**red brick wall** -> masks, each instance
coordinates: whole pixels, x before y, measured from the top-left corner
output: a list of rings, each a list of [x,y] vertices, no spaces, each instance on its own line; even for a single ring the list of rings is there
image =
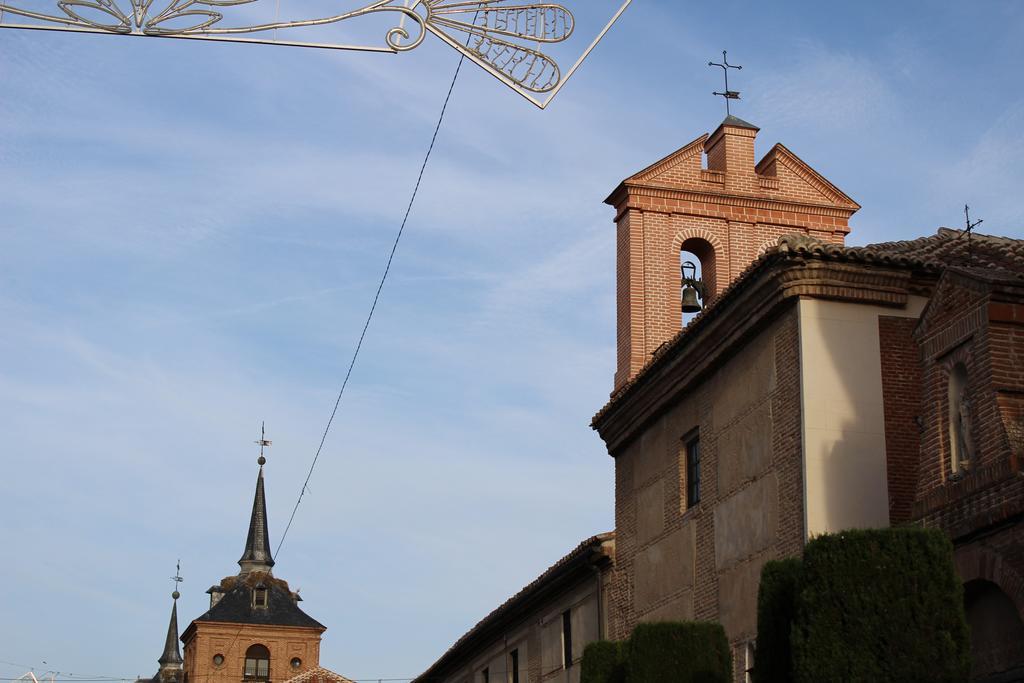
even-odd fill
[[[1024,302],[993,302],[993,286],[983,281],[947,272],[937,287],[916,334],[922,353],[924,431],[920,459],[920,481],[912,516],[915,521],[944,530],[955,542],[957,567],[963,581],[990,581],[1012,601],[1020,617],[1024,619],[1024,480],[1018,450],[1008,437],[1007,428],[1024,393]],[[968,393],[971,402],[972,462],[965,472],[954,474],[950,468],[947,385],[951,365],[961,361],[968,370]],[[1024,648],[987,648],[985,643],[976,643],[979,673],[989,673],[1024,664]]]
[[[912,335],[918,321],[912,318],[879,316],[879,324],[884,418],[890,523],[896,525],[910,520],[916,490],[921,431],[917,422],[920,411],[921,374],[919,349]]]

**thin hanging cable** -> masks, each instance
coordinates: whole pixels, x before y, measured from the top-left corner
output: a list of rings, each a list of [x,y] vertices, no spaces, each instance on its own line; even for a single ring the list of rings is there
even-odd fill
[[[274,556],[278,556],[292,524],[303,497],[308,490],[308,485],[337,412],[379,301],[383,287],[388,277],[396,252],[419,191],[425,170],[436,142],[442,123],[465,57],[461,55],[445,99],[427,151],[419,172],[412,194],[398,232],[392,246],[385,269],[378,286],[369,312],[337,398],[308,473]]]

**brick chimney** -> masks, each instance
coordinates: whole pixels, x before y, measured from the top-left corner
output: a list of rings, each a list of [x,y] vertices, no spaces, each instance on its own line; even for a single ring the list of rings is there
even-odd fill
[[[626,180],[605,201],[616,209],[617,241],[617,308],[618,364],[614,382],[615,390],[625,384],[648,362],[655,349],[678,334],[683,324],[680,306],[680,254],[685,251],[699,259],[708,306],[761,252],[785,234],[805,234],[842,244],[849,230],[848,219],[861,207],[781,144],[777,144],[755,165],[755,141],[759,128],[734,116],[727,117],[710,136],[706,134]]]
[[[755,169],[755,139],[760,129],[730,114],[707,140],[705,146],[708,170],[724,173],[724,189],[728,192],[739,192],[754,193],[758,188],[758,181]]]

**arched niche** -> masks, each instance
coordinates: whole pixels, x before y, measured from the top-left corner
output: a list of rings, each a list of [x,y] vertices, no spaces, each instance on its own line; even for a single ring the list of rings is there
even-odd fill
[[[971,401],[969,396],[967,366],[962,362],[956,362],[949,371],[947,398],[948,402],[948,426],[951,470],[956,475],[971,465],[973,447],[971,433]]]
[[[1024,676],[1024,623],[1014,603],[998,585],[988,580],[976,579],[966,583],[964,587],[965,612],[971,633],[972,680],[1018,680],[1002,677],[1005,673],[1015,671]]]

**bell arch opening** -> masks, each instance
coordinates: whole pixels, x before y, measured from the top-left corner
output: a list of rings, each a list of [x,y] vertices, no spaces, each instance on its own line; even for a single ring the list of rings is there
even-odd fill
[[[712,300],[716,292],[716,256],[714,246],[704,238],[694,237],[682,241],[679,255],[681,304],[683,308],[682,324],[683,328]]]

